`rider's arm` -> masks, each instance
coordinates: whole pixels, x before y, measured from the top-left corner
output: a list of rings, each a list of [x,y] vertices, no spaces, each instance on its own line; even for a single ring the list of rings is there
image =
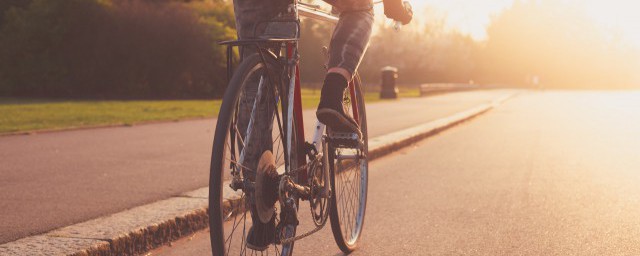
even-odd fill
[[[384,11],[385,15],[389,18],[400,22],[404,25],[408,24],[412,20],[413,12],[408,8],[406,8],[402,0],[383,0],[384,6]]]

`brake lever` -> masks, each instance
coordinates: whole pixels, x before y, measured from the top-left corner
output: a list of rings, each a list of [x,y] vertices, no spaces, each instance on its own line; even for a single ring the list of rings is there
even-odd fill
[[[406,10],[412,14],[413,14],[413,10],[412,6],[409,1],[404,1],[403,3],[405,10]],[[394,23],[393,27],[395,31],[399,31],[402,28],[403,24],[399,21],[394,21]]]
[[[403,24],[399,21],[394,21],[393,25],[393,29],[396,31],[398,31],[402,28]]]

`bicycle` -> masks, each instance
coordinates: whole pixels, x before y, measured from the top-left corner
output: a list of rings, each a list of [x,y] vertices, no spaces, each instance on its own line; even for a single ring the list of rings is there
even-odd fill
[[[367,197],[368,173],[368,140],[365,104],[360,76],[356,73],[345,94],[343,103],[347,111],[359,124],[362,135],[332,132],[321,123],[316,121],[313,139],[306,143],[303,122],[299,65],[298,40],[300,36],[300,16],[337,24],[338,18],[314,6],[293,0],[285,14],[271,22],[292,24],[295,30],[292,37],[268,37],[256,39],[228,41],[219,43],[226,46],[230,82],[223,99],[214,137],[210,172],[209,211],[211,242],[213,255],[258,254],[291,255],[295,242],[318,231],[330,221],[335,241],[341,250],[347,254],[356,248],[363,228]],[[255,221],[275,223],[276,230],[265,232],[273,242],[266,251],[254,251],[247,247],[247,231]],[[232,66],[234,47],[255,47],[256,53],[244,59],[234,71]],[[311,222],[304,224],[312,227],[299,233],[302,201],[309,201]],[[255,169],[248,162],[251,157],[259,159]],[[269,137],[266,147],[260,146],[265,137]],[[267,115],[266,122],[257,121],[262,115]],[[260,132],[268,134],[269,129],[272,135],[260,137]],[[267,185],[278,183],[275,189]],[[251,86],[257,83],[257,89]]]

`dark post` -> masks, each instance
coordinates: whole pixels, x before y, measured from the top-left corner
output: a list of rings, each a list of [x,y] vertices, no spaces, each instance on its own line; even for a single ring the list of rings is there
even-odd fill
[[[399,90],[396,85],[396,81],[398,77],[398,69],[394,67],[387,66],[381,70],[382,80],[380,98],[385,99],[397,99]]]

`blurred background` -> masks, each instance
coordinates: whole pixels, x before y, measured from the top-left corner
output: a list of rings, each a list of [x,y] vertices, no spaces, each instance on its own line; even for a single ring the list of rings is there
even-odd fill
[[[0,96],[9,97],[87,99],[203,99],[220,98],[226,84],[224,50],[215,42],[235,38],[233,11],[229,0],[1,0],[0,8]],[[504,0],[413,0],[416,21],[396,32],[390,21],[383,18],[380,5],[376,6],[377,23],[369,52],[360,69],[366,83],[379,84],[380,69],[385,66],[394,66],[400,69],[399,83],[410,85],[425,83],[469,83],[527,88],[612,89],[640,88],[640,77],[637,72],[640,41],[640,17],[634,14],[639,4],[633,1],[615,0],[534,0],[526,1]],[[313,21],[304,21],[301,46],[303,52],[302,69],[306,85],[318,84],[323,79],[321,47],[328,43],[332,27]]]

